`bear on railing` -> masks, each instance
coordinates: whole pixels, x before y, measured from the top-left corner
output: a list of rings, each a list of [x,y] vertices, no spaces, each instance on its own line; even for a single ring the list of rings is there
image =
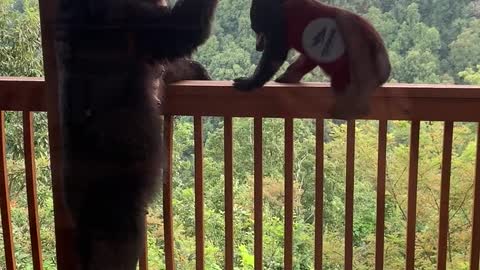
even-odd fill
[[[318,66],[331,78],[331,85],[337,97],[334,106],[331,111],[333,117],[349,119],[366,115],[369,110],[368,100],[372,92],[387,81],[390,75],[391,67],[387,51],[380,36],[371,24],[361,17],[351,12],[312,0],[253,0],[251,8],[251,25],[257,36],[257,50],[264,52],[254,73],[251,77],[235,79],[234,85],[238,90],[248,91],[262,86],[274,76],[286,59],[288,52],[292,47],[301,54],[276,81],[283,83],[298,83],[303,76]]]

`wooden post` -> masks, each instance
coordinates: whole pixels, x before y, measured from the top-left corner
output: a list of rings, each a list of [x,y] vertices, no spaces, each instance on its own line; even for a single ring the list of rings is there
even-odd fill
[[[39,0],[40,8],[41,31],[44,65],[44,72],[47,90],[48,122],[51,170],[53,197],[54,203],[55,231],[56,239],[57,270],[71,270],[75,269],[75,263],[73,255],[73,230],[68,218],[66,209],[63,203],[62,166],[62,147],[60,117],[58,76],[57,71],[54,37],[57,2],[56,0]]]

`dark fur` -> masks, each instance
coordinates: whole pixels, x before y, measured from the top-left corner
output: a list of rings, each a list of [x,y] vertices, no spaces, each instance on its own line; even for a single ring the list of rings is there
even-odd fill
[[[274,76],[286,59],[290,49],[287,43],[287,31],[286,20],[283,4],[286,0],[252,0],[250,12],[251,26],[254,32],[264,36],[261,44],[257,44],[257,50],[263,51],[260,61],[254,73],[250,77],[234,79],[234,87],[240,90],[252,90],[262,86]]]
[[[184,57],[189,55],[208,38],[217,0],[181,0],[172,8],[158,5],[156,1],[138,0],[61,0],[58,14],[56,44],[58,60],[61,95],[62,127],[64,142],[64,179],[65,199],[75,225],[80,263],[78,270],[134,270],[137,264],[143,238],[143,221],[147,206],[158,189],[164,161],[163,120],[160,114],[164,81],[173,82],[184,79],[209,79],[208,74],[201,65]]]
[[[177,60],[172,62],[167,65],[165,73],[164,78],[165,83],[168,84],[176,82],[182,80],[212,80],[206,69],[199,63],[188,58],[181,58]]]

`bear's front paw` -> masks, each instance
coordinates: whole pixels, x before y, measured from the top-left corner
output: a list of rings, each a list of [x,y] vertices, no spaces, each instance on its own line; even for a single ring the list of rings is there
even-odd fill
[[[234,80],[233,87],[241,91],[251,91],[257,88],[261,87],[261,85],[260,85],[253,80],[249,78],[241,77],[243,78],[238,78]]]

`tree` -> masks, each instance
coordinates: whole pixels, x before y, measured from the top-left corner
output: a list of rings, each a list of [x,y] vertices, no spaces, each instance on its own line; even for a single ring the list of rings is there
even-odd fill
[[[26,76],[37,77],[42,76],[43,72],[40,36],[40,23],[38,9],[38,1],[28,0],[29,1],[3,0],[0,4],[0,76]]]
[[[480,65],[477,65],[475,69],[469,67],[464,71],[460,72],[459,75],[465,82],[472,84],[480,85]]]
[[[461,33],[457,36],[456,40],[450,44],[450,54],[449,58],[455,77],[458,78],[458,74],[468,68],[474,68],[480,61],[480,19],[476,19],[471,21],[467,27],[463,29]]]

